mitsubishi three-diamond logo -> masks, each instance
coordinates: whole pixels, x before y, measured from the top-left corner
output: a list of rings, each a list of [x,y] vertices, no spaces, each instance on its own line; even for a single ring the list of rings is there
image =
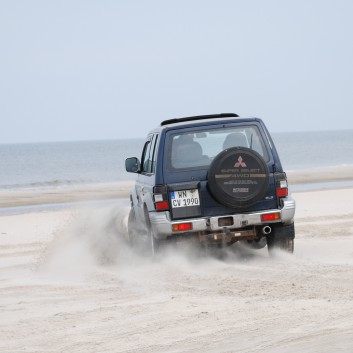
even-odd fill
[[[239,156],[237,164],[236,162],[234,166],[236,168],[243,167],[247,167],[246,163],[244,162],[241,156]]]

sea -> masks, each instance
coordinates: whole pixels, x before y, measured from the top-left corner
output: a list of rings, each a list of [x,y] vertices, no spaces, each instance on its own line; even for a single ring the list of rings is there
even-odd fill
[[[140,157],[145,139],[128,139],[97,141],[55,142],[41,143],[6,144],[0,144],[0,190],[4,190],[63,187],[84,184],[91,184],[133,180],[135,175],[125,172],[125,158],[135,156]],[[353,165],[353,130],[345,131],[299,132],[275,133],[271,134],[284,167],[286,171],[340,166]]]

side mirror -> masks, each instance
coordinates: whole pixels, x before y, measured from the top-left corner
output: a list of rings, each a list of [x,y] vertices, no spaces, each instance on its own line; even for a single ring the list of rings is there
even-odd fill
[[[140,163],[139,159],[135,157],[130,157],[132,158],[127,158],[125,162],[125,167],[127,172],[134,173],[139,173],[140,171]]]

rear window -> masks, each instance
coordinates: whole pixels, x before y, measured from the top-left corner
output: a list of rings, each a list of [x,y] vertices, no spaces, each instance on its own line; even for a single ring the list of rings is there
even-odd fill
[[[203,167],[207,168],[216,156],[225,149],[238,146],[250,148],[260,154],[266,162],[270,161],[265,147],[264,142],[257,126],[242,126],[240,127],[231,127],[227,128],[203,130],[195,132],[188,132],[172,134],[170,149],[170,162],[169,169],[190,169]]]

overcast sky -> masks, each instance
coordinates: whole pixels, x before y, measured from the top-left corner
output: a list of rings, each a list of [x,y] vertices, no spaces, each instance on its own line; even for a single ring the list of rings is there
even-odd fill
[[[162,1],[106,0],[97,1],[59,0],[0,0],[0,143],[110,139],[142,137],[164,119],[184,116],[226,112],[235,112],[242,116],[262,117],[271,132],[291,131],[353,129],[353,0],[298,0],[294,1],[194,0]]]

